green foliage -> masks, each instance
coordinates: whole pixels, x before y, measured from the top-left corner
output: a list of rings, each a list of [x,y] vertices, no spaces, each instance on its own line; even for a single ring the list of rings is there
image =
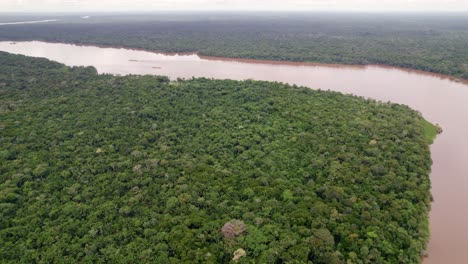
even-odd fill
[[[422,122],[425,136],[427,141],[430,144],[432,144],[436,137],[438,133],[438,127],[434,125],[426,120],[423,120]]]
[[[239,263],[417,263],[428,239],[428,211],[430,204],[430,155],[424,127],[428,125],[419,114],[405,106],[379,102],[337,93],[268,82],[197,79],[170,82],[164,77],[97,75],[93,68],[70,68],[44,60],[0,53],[0,103],[0,263],[226,263],[231,261],[236,250],[243,249],[247,255],[239,259]],[[242,228],[228,240],[220,231],[227,222]]]
[[[383,64],[446,74],[461,78],[468,79],[468,17],[465,13],[442,14],[384,14],[304,13],[231,13],[166,13],[130,15],[95,15],[90,19],[77,21],[74,17],[63,16],[60,21],[48,24],[0,26],[0,40],[34,40],[115,46],[121,46],[168,52],[197,52],[201,55],[268,60],[352,64]],[[34,20],[25,16],[21,21]]]

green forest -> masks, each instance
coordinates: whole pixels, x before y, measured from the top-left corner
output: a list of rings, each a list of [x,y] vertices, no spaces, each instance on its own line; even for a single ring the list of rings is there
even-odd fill
[[[429,174],[431,165],[429,145],[435,135],[435,128],[407,106],[370,100],[359,97],[272,82],[195,79],[171,81],[163,76],[123,76],[99,75],[93,67],[68,67],[50,60],[0,53],[0,263],[313,263],[317,264],[386,263],[420,263],[429,237],[428,214],[431,199]]]
[[[136,15],[125,15],[97,14],[86,20],[68,16],[58,17],[60,21],[48,24],[0,26],[0,40],[35,40],[126,47],[168,52],[197,52],[201,55],[268,60],[350,64],[383,64],[446,74],[459,78],[468,79],[468,15],[464,13],[386,13],[378,14],[316,13],[298,12],[291,14],[281,12],[265,13],[218,13],[209,12],[205,13],[144,13]],[[23,17],[23,21],[41,19],[37,17]],[[10,21],[12,17],[0,16],[0,20]]]

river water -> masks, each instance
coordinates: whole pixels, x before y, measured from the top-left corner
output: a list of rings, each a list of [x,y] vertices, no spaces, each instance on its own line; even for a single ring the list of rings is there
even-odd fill
[[[48,20],[43,20],[29,21],[11,22],[6,22],[0,23],[0,26],[8,25],[12,25],[29,24],[46,23],[51,22],[55,22],[59,20],[57,19],[50,19]]]
[[[381,66],[353,66],[275,62],[247,60],[237,60],[199,56],[195,54],[165,54],[118,48],[107,48],[32,41],[30,42],[0,42],[0,50],[12,53],[38,57],[43,57],[72,66],[95,66],[100,73],[123,74],[150,74],[165,75],[173,79],[179,77],[183,78],[200,77],[241,80],[246,79],[277,81],[305,86],[315,89],[332,90],[387,101],[405,104],[419,111],[431,122],[440,124],[444,130],[431,147],[434,164],[431,173],[433,201],[430,217],[431,238],[428,250],[430,257],[424,260],[424,264],[468,264],[468,83],[459,81],[440,75],[411,70]]]

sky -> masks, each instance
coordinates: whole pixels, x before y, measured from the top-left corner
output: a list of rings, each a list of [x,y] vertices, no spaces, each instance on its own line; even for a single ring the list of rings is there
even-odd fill
[[[324,10],[333,11],[468,11],[468,0],[0,0],[0,12],[60,12],[93,11],[151,11],[184,10],[231,10],[233,11],[244,10],[260,11],[258,10],[273,11],[320,11]]]

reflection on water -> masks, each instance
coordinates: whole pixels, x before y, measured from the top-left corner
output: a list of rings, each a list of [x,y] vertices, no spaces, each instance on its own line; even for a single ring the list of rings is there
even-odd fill
[[[208,57],[201,57],[195,54],[162,54],[118,48],[105,48],[36,42],[19,42],[14,45],[9,42],[0,42],[0,50],[25,55],[48,58],[72,66],[95,66],[100,73],[125,74],[149,74],[168,75],[171,79],[180,78],[202,77],[224,79],[252,79],[284,82],[316,88],[327,89],[388,101],[405,104],[421,112],[431,122],[440,124],[444,130],[432,147],[433,169],[431,176],[434,200],[430,217],[431,239],[429,246],[429,258],[423,261],[427,264],[438,264],[443,263],[460,264],[467,263],[465,250],[468,249],[468,173],[468,91],[468,84],[452,80],[448,77],[411,70],[379,66],[352,66],[252,61],[227,59]]]

